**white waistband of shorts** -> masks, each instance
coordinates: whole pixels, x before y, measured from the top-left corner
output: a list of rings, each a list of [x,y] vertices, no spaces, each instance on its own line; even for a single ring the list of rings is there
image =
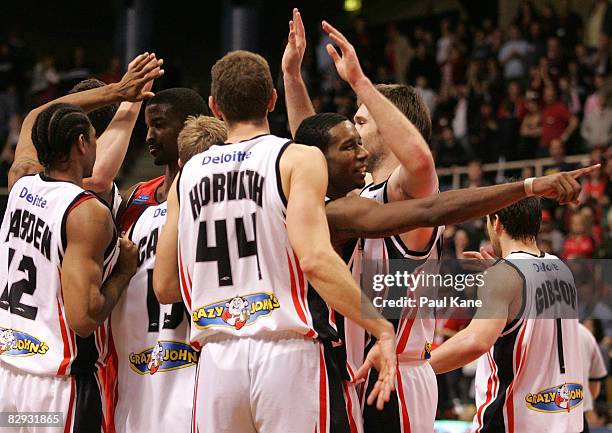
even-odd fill
[[[264,340],[271,341],[294,340],[301,340],[309,342],[317,342],[319,341],[293,331],[273,331],[263,330],[254,335],[248,335],[244,336],[240,335],[222,332],[218,332],[212,335],[206,337],[202,344],[203,345],[209,343],[226,341],[247,340]]]
[[[408,364],[415,365],[419,365],[423,364],[428,363],[428,360],[419,358],[414,358],[414,356],[406,354],[398,354],[398,363],[403,365]]]

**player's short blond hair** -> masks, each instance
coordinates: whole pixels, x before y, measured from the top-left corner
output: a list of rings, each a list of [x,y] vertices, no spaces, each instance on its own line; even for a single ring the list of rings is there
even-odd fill
[[[216,118],[208,116],[201,115],[199,116],[189,116],[185,122],[183,128],[178,137],[178,156],[183,164],[195,155],[204,151],[214,144],[223,143],[227,138],[227,129],[224,122]]]

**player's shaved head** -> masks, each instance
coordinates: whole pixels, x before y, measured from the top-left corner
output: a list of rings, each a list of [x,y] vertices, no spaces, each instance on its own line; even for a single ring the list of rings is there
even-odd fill
[[[298,128],[295,135],[295,141],[298,143],[318,147],[325,155],[331,140],[330,130],[340,123],[346,121],[350,120],[344,116],[336,113],[319,113],[304,119]]]
[[[223,119],[228,122],[255,122],[260,121],[266,117],[274,91],[273,81],[268,63],[262,56],[246,51],[239,50],[230,52],[216,62],[211,71],[212,78],[211,85],[211,95],[214,102],[223,115]]]

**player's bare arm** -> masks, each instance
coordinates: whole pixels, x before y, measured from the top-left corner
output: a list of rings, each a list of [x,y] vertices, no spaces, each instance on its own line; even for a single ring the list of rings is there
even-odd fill
[[[459,368],[475,360],[488,351],[500,336],[506,324],[516,316],[520,308],[523,280],[516,269],[504,262],[500,262],[488,270],[484,277],[484,284],[478,290],[478,297],[482,302],[482,306],[476,313],[469,325],[432,352],[429,362],[434,371],[439,374]]]
[[[153,276],[153,287],[158,301],[162,304],[170,304],[182,301],[179,280],[178,257],[178,235],[179,203],[177,191],[178,175],[174,180],[168,193],[167,202],[167,219],[157,244],[155,264]]]
[[[155,58],[152,54],[145,53],[138,56],[131,64],[132,68],[125,74],[120,82],[94,89],[67,95],[52,101],[29,112],[23,122],[15,152],[15,158],[8,175],[8,181],[9,190],[20,177],[25,175],[39,172],[43,169],[38,160],[38,156],[31,139],[31,134],[34,123],[39,113],[49,106],[56,103],[69,103],[80,107],[89,112],[116,102],[127,101],[140,101],[154,95],[149,91],[144,91],[146,84],[162,75],[163,71],[160,67],[163,61]]]
[[[291,133],[293,137],[302,121],[309,116],[316,114],[301,74],[301,67],[306,47],[306,38],[304,25],[300,14],[297,8],[293,8],[293,18],[289,22],[289,32],[287,45],[283,54],[282,63],[283,79],[288,120]]]
[[[382,238],[402,233],[421,227],[433,227],[460,223],[475,218],[482,217],[527,197],[527,190],[524,180],[507,184],[471,189],[453,190],[419,199],[405,200],[383,204],[369,199],[356,196],[345,197],[331,202],[325,207],[330,228],[333,246],[341,245],[350,239],[361,237],[370,238]],[[577,179],[599,169],[599,164],[589,167],[542,177],[533,180],[532,188],[535,195],[554,199],[562,203],[571,203],[577,200],[581,190],[581,186]]]
[[[328,53],[333,60],[340,77],[350,85],[371,115],[384,142],[398,159],[400,166],[395,169],[388,180],[387,191],[389,201],[426,197],[438,191],[438,181],[433,157],[427,143],[418,130],[406,116],[389,100],[378,91],[368,77],[363,73],[354,48],[345,36],[327,22],[323,22],[323,28],[341,50],[341,56],[332,45],[328,44],[327,49]],[[403,239],[410,249],[420,250],[429,243],[433,229],[422,229],[404,236]],[[358,124],[361,120],[357,115],[355,120]]]
[[[395,348],[395,334],[393,326],[379,314],[362,294],[345,264],[332,248],[324,207],[324,198],[327,188],[327,165],[323,154],[316,148],[299,145],[290,145],[282,157],[280,163],[283,189],[288,199],[286,220],[289,240],[298,257],[302,270],[311,284],[329,306],[376,336],[380,343],[377,350],[367,360],[368,367],[374,365],[380,372],[380,383],[371,399],[377,398],[377,406],[380,410],[388,400],[394,386],[396,361]]]
[[[113,221],[108,208],[95,199],[90,199],[77,206],[68,216],[66,226],[67,246],[61,269],[62,286],[68,326],[82,337],[86,337],[104,322],[119,299],[136,270],[137,250],[133,242],[121,238],[119,260],[110,275],[102,285],[104,254],[113,239]]]

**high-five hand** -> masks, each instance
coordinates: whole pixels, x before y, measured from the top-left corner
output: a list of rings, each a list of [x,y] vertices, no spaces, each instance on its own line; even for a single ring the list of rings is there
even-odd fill
[[[289,21],[289,32],[287,45],[284,52],[282,60],[282,73],[296,76],[300,75],[302,62],[306,47],[306,40],[305,31],[301,16],[298,9],[294,7],[292,20]]]
[[[118,91],[121,96],[122,100],[133,102],[140,101],[155,96],[150,90],[152,81],[162,76],[164,71],[161,67],[163,64],[163,59],[157,59],[154,53],[143,53],[135,58],[129,65],[128,70],[117,85]]]
[[[339,55],[335,47],[329,44],[326,47],[328,53],[334,62],[335,66],[340,77],[350,85],[354,87],[362,80],[367,78],[363,72],[358,59],[355,49],[341,32],[336,29],[326,21],[322,21],[322,28],[338,46],[341,52],[342,56]]]

